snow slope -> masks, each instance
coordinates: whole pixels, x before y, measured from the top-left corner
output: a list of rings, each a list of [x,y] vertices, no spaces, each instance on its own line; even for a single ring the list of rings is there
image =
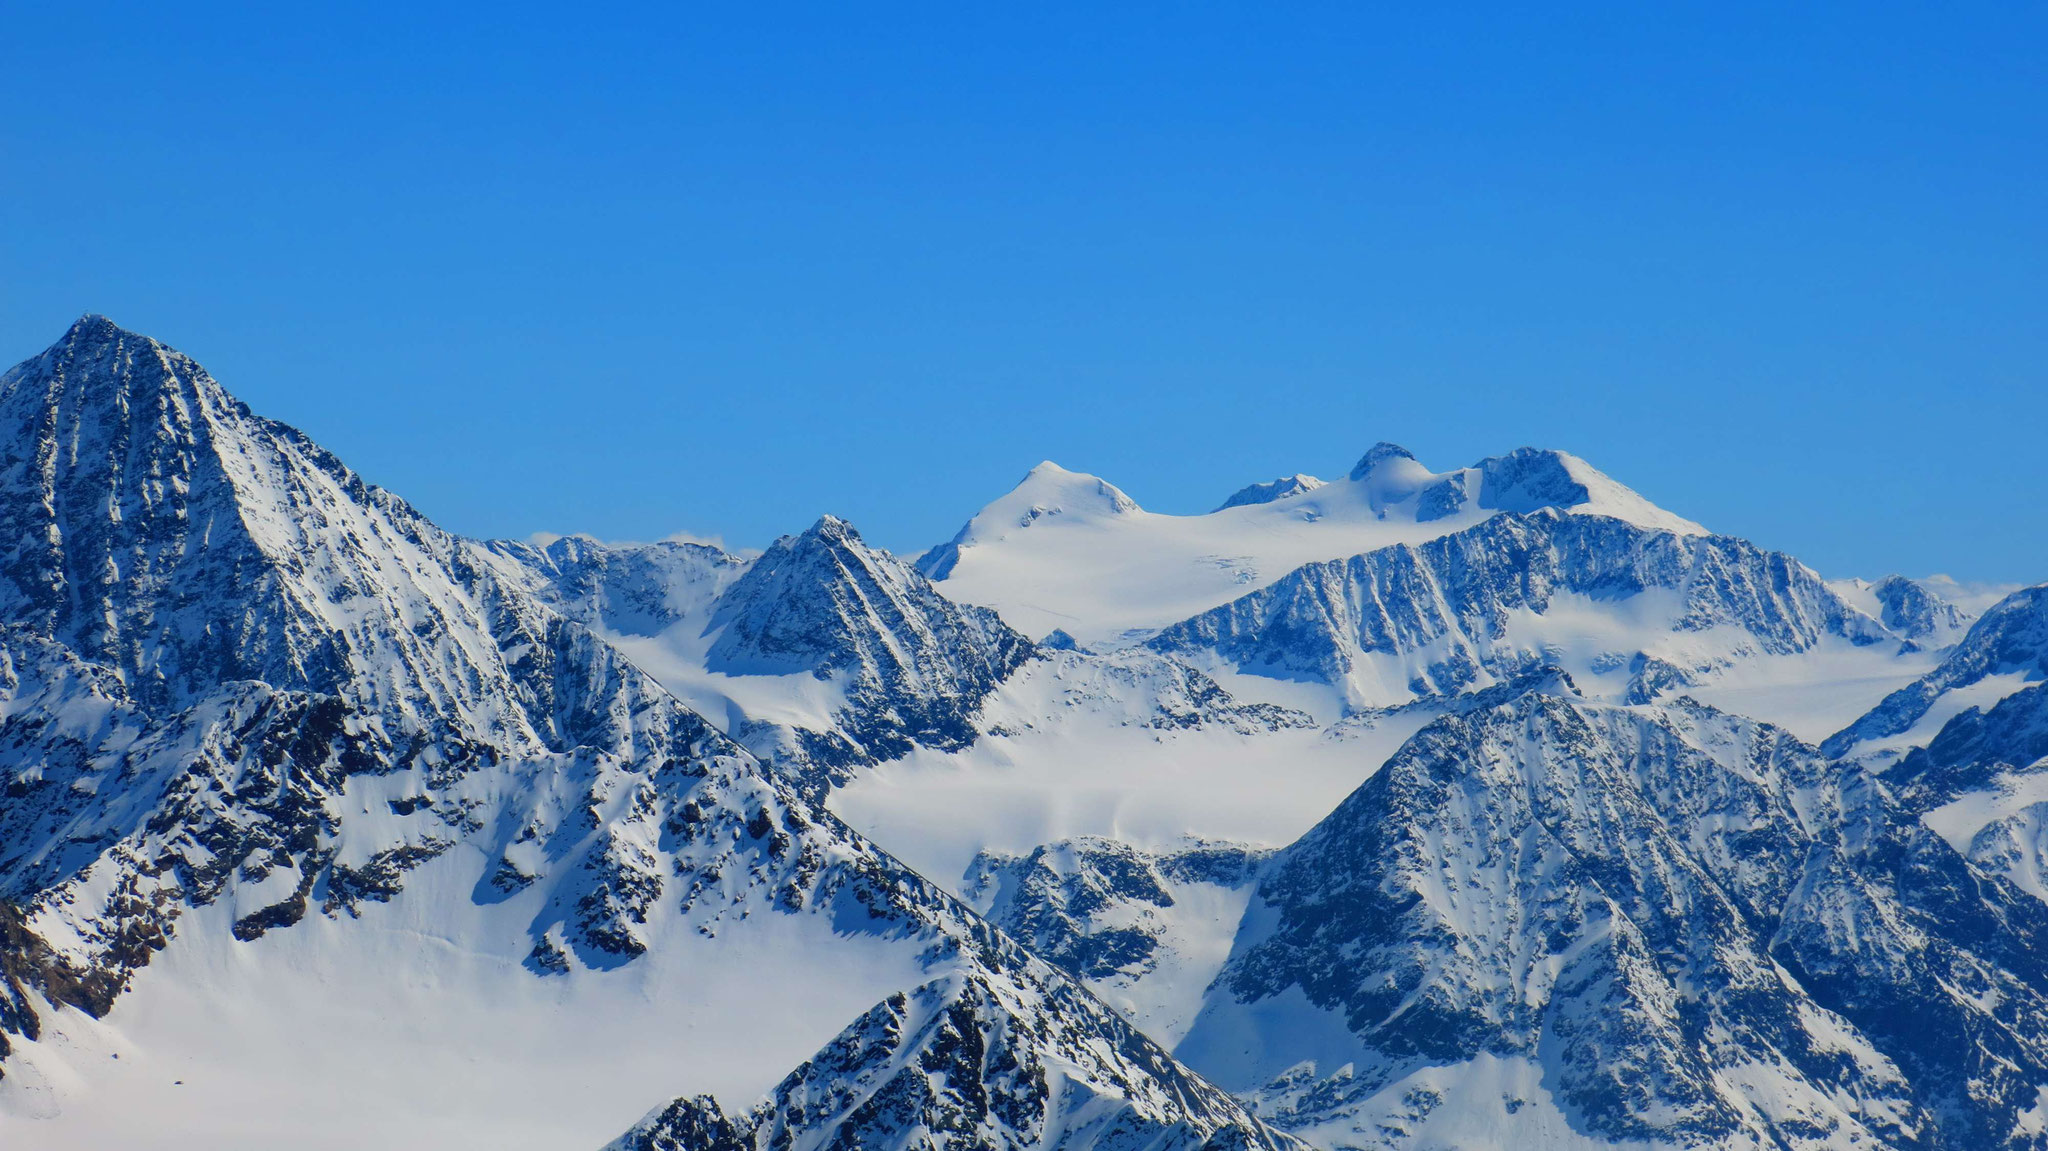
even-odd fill
[[[1201,1005],[1202,996],[1227,957],[1235,929],[1270,850],[1192,838],[1167,849],[1144,851],[1114,839],[1086,837],[1044,845],[1023,856],[983,851],[963,879],[966,897],[998,926],[1077,978],[1150,1036],[1170,1047],[1184,1035]]]
[[[927,979],[914,951],[878,938],[840,937],[817,917],[754,916],[706,938],[684,923],[658,925],[644,959],[612,970],[583,969],[546,979],[530,970],[528,925],[544,900],[540,891],[481,907],[469,899],[489,861],[464,850],[421,868],[395,900],[362,908],[361,918],[321,916],[250,942],[236,941],[222,905],[189,916],[173,942],[98,1021],[72,1007],[49,1014],[39,1041],[20,1043],[0,1082],[0,1145],[49,1149],[168,1146],[165,1133],[180,1132],[195,1146],[348,1149],[371,1147],[480,1146],[537,1151],[598,1147],[681,1082],[744,1105],[876,999]]]
[[[1324,728],[1300,712],[1243,702],[1219,689],[1211,678],[1170,658],[1140,650],[1100,655],[1063,651],[1032,661],[994,693],[980,714],[985,737],[957,751],[922,749],[859,774],[830,796],[830,809],[867,834],[894,845],[920,873],[951,881],[985,850],[1024,856],[1040,845],[1083,836],[1110,837],[1144,848],[1168,848],[1187,837],[1279,846],[1308,829],[1429,717],[1417,712]]]
[[[1085,645],[1113,643],[1172,623],[1267,585],[1303,564],[1435,538],[1498,513],[1557,508],[1621,518],[1659,530],[1694,536],[1705,528],[1664,511],[1572,455],[1525,449],[1447,473],[1432,473],[1397,445],[1377,444],[1345,479],[1317,485],[1303,483],[1277,499],[1231,503],[1205,516],[1170,516],[1144,510],[1106,481],[1041,462],[1010,493],[982,510],[951,540],[917,561],[949,597],[998,609],[1011,626],[1037,638],[1059,629]]]
[[[1191,616],[1264,586],[1306,563],[1336,559],[1395,544],[1414,544],[1467,527],[1499,511],[1529,512],[1541,507],[1612,516],[1655,530],[1698,535],[1705,529],[1662,510],[1569,454],[1525,449],[1450,472],[1431,473],[1402,448],[1382,443],[1366,455],[1344,480],[1300,488],[1277,498],[1228,505],[1204,516],[1179,516],[1148,512],[1106,481],[1041,462],[1017,487],[976,514],[952,541],[925,554],[918,564],[950,597],[996,608],[1008,623],[1036,639],[1060,629],[1084,645],[1113,644]]]

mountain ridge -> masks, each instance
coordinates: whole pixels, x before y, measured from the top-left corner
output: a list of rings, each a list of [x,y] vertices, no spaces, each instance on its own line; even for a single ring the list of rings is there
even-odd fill
[[[46,498],[0,501],[31,522],[60,525],[10,569],[0,596],[29,618],[0,633],[0,765],[9,781],[0,805],[0,892],[22,907],[7,914],[4,1020],[12,1036],[3,1122],[17,1102],[41,1110],[83,1071],[65,1051],[91,1051],[113,1034],[77,1015],[132,1020],[133,995],[161,992],[157,956],[232,955],[226,988],[273,946],[396,914],[475,923],[469,945],[520,958],[521,980],[563,980],[601,996],[613,977],[665,951],[747,933],[757,915],[815,918],[843,938],[887,944],[928,973],[961,972],[1018,996],[1088,995],[798,791],[592,632],[505,576],[506,554],[448,535],[283,427],[253,417],[189,360],[103,321],[81,321],[54,350],[7,374],[0,411],[22,402],[71,413],[69,426],[29,420],[0,445],[0,481]],[[1278,1147],[1238,1105],[1156,1052],[1128,1066],[1101,1098],[1126,1101],[1173,1146],[1198,1144],[1226,1126]],[[80,624],[46,589],[79,582],[72,547],[116,559],[95,593],[119,629]],[[1077,1006],[1062,1017],[1070,1045],[1125,1026],[1104,1009]],[[267,625],[234,631],[226,647],[189,644],[225,606]],[[95,385],[114,419],[47,401]],[[126,420],[131,396],[153,397],[156,422]],[[129,483],[137,458],[157,467],[146,482]],[[198,511],[208,516],[196,547],[185,529]],[[189,565],[159,580],[158,554]],[[166,460],[188,469],[156,484]],[[826,524],[836,546],[858,539]]]
[[[0,1138],[82,1148],[148,1142],[155,1130],[213,1132],[226,1145],[611,1145],[641,1151],[1378,1149],[2048,1147],[2048,703],[2037,587],[1978,611],[1933,580],[1827,581],[1799,562],[1671,515],[1567,453],[1521,449],[1441,474],[1384,441],[1331,484],[1298,475],[1250,487],[1207,516],[1157,516],[1103,480],[1044,463],[945,546],[909,563],[829,514],[756,555],[694,542],[474,541],[449,534],[294,430],[252,414],[192,360],[92,316],[0,380],[0,709]]]

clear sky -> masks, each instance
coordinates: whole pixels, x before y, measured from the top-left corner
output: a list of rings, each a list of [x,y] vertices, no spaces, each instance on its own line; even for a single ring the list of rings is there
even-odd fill
[[[1567,448],[1686,517],[1796,553],[1828,574],[1951,573],[1965,579],[2048,580],[2048,5],[1768,4],[1461,7],[1426,5],[643,5],[627,2],[568,17],[562,5],[416,3],[351,13],[305,5],[10,5],[0,49],[0,361],[33,355],[83,311],[103,312],[194,355],[258,410],[297,425],[452,529],[477,536],[577,531],[640,540],[686,530],[756,546],[831,510],[898,551],[939,542],[1042,457],[1108,477],[1155,511],[1205,511],[1243,483],[1297,470],[1336,476],[1376,439],[1397,440],[1440,469],[1527,444]]]

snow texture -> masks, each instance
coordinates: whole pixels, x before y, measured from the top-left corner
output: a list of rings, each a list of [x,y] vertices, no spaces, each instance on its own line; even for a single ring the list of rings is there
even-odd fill
[[[379,936],[364,927],[296,962],[261,961],[273,936],[312,941],[392,908],[410,925],[392,963],[365,967],[400,986],[464,973],[467,963],[437,968],[432,938],[510,962],[528,987],[561,980],[579,993],[522,998],[556,1021],[590,995],[613,1006],[589,1016],[622,1043],[650,1016],[726,1027],[700,1041],[740,1049],[761,1040],[750,1023],[692,998],[690,979],[638,984],[654,1000],[637,1015],[620,1009],[618,973],[705,949],[717,970],[721,936],[758,940],[761,917],[817,923],[853,957],[882,945],[895,959],[858,965],[1090,1003],[1075,984],[857,834],[506,569],[515,556],[448,535],[287,428],[251,415],[195,364],[162,345],[89,316],[48,352],[0,378],[0,486],[17,544],[0,587],[11,624],[0,636],[0,846],[1,1026],[9,1036],[0,1121],[41,1146],[96,1146],[131,1116],[145,1127],[177,1114],[194,1145],[269,1145],[308,1097],[383,1081],[378,1054],[423,1071],[453,1043],[482,1040],[491,1015],[474,996],[506,991],[503,978],[448,978],[431,1009],[453,1029],[416,1049],[365,1041],[338,1081],[295,1076],[232,1107],[134,1112],[122,1097],[95,1103],[95,1087],[127,1045],[132,1065],[202,1059],[225,1082],[262,1082],[264,1052],[244,1011],[184,1012],[187,1028],[151,1026],[185,1000],[237,1002]],[[1232,1102],[1147,1045],[1105,1009],[1062,1011],[1063,1051],[1106,1047],[1098,1107],[1199,1145],[1226,1127],[1279,1147]],[[797,624],[776,614],[802,597],[770,593],[729,650],[809,659],[810,674],[873,664],[900,675],[916,661],[887,658],[828,628],[812,634],[812,656],[789,655]],[[514,1097],[477,1080],[441,1099],[441,1114],[505,1133],[562,1109],[546,1092]],[[627,595],[640,574],[627,570],[561,581],[559,596],[658,627],[676,597]],[[683,548],[652,564],[655,584],[719,585],[724,561]],[[945,671],[988,666],[958,629],[930,641]],[[988,618],[939,608],[1014,661],[1021,647]],[[368,1114],[313,1138],[358,1146],[377,1121]],[[812,533],[832,563],[858,539],[828,522]],[[720,596],[787,570],[763,557]],[[916,638],[892,617],[891,657]],[[785,996],[770,977],[747,992],[771,1002]],[[160,953],[177,980],[142,978]],[[288,1012],[313,1011],[301,983]],[[576,569],[575,547],[548,562]],[[914,579],[881,592],[918,593]]]
[[[913,564],[829,515],[755,556],[697,540],[476,542],[450,535],[292,429],[252,414],[186,356],[91,316],[0,380],[0,1143],[41,1147],[597,1146],[672,1151],[1668,1148],[2048,1148],[2048,587],[1985,590],[1942,579],[1826,580],[1797,561],[1671,515],[1567,453],[1522,449],[1443,473],[1382,442],[1331,483],[1300,474],[1246,487],[1206,516],[1149,513],[1111,483],[1046,464]]]

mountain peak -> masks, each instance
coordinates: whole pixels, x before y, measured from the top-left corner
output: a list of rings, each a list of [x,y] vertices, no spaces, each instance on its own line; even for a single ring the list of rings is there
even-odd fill
[[[494,661],[495,647],[443,644],[432,628],[382,624],[421,613],[450,628],[468,626],[472,602],[439,571],[424,572],[411,557],[419,550],[440,555],[453,546],[398,499],[373,490],[338,460],[296,431],[254,415],[191,358],[96,315],[87,315],[45,352],[0,375],[0,538],[13,542],[0,565],[0,616],[120,672],[129,691],[146,706],[185,706],[233,681],[260,680],[279,689],[355,694],[356,699],[465,699],[491,672],[469,663],[475,651]]]
[[[126,346],[145,348],[157,354],[190,364],[190,360],[150,336],[122,327],[105,315],[87,312],[74,322],[60,338],[29,364],[52,359],[93,362],[104,352]]]
[[[825,513],[802,535],[836,543],[858,543],[862,542],[858,532],[851,523],[830,513]]]
[[[102,314],[83,314],[48,348],[0,374],[0,417],[9,427],[38,427],[52,420],[77,426],[81,435],[100,436],[114,432],[197,440],[208,435],[206,412],[224,413],[241,408],[238,402],[194,360],[151,337],[124,328]]]
[[[1268,481],[1247,485],[1231,495],[1215,510],[1220,511],[1235,507],[1270,503],[1321,488],[1326,482],[1314,476],[1298,473]]]
[[[1120,522],[1121,518],[1142,510],[1137,503],[1119,489],[1099,477],[1067,469],[1048,459],[1033,467],[1010,491],[980,509],[949,542],[934,546],[915,561],[916,569],[933,581],[948,579],[958,566],[963,550],[1007,538],[1012,532],[1044,521],[1096,523]]]
[[[1047,516],[1072,515],[1121,515],[1139,510],[1137,503],[1114,485],[1096,475],[1069,470],[1047,459],[1031,469],[1012,491],[988,506],[976,519],[977,523],[992,516],[1023,526]]]
[[[1348,479],[1364,496],[1376,513],[1389,506],[1402,503],[1435,485],[1440,485],[1444,478],[1433,472],[1406,449],[1398,445],[1383,441],[1374,445],[1349,472]],[[1463,502],[1463,489],[1426,502],[1429,508],[1418,505],[1418,514],[1423,518],[1439,518],[1456,510]]]
[[[1619,518],[1637,525],[1680,535],[1707,535],[1707,528],[1662,509],[1577,456],[1563,450],[1520,447],[1502,456],[1490,457],[1473,466],[1478,474],[1477,506],[1491,510],[1525,514],[1547,507],[1563,510],[1581,510]]]
[[[1404,447],[1387,441],[1381,441],[1372,446],[1350,471],[1349,478],[1353,480],[1363,479],[1389,460],[1401,460],[1416,461],[1414,454]]]
[[[126,335],[138,338],[147,338],[123,328],[102,313],[85,313],[76,320],[64,336],[64,342],[85,338]]]

